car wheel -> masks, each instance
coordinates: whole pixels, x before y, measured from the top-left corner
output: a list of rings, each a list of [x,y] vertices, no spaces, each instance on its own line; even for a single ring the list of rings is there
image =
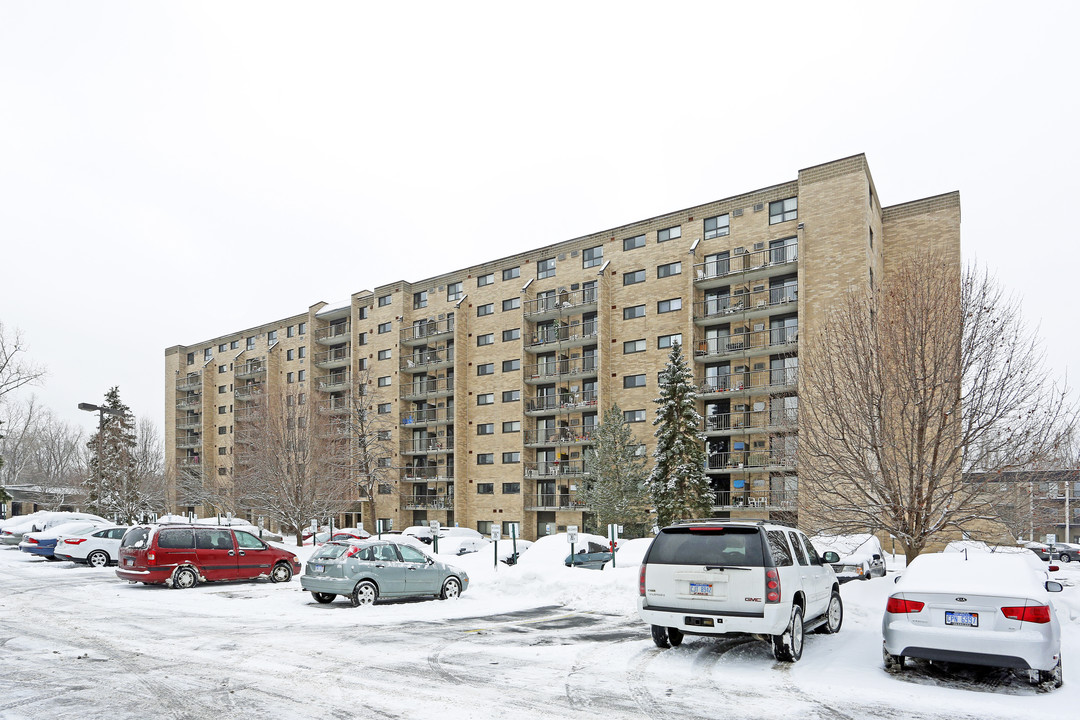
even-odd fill
[[[172,587],[175,589],[189,589],[195,586],[198,581],[198,576],[194,569],[188,566],[176,568],[173,574],[172,579]]]
[[[887,652],[883,644],[883,659],[886,672],[895,674],[902,672],[904,668],[905,658],[903,655],[893,655]]]
[[[651,627],[652,636],[654,643],[658,648],[665,649],[670,647],[670,645],[667,628],[661,626],[653,625]]]
[[[98,568],[107,566],[109,562],[109,555],[103,551],[98,550],[90,553],[87,558],[88,565]]]
[[[454,577],[450,577],[445,580],[441,591],[440,598],[444,600],[451,599],[455,599],[460,596],[461,588],[460,581]]]
[[[1060,562],[1065,563],[1069,563],[1071,560],[1071,556],[1067,553],[1062,552],[1059,556]]]
[[[795,604],[793,608],[791,618],[787,629],[781,634],[772,636],[774,658],[781,662],[796,662],[801,658],[804,638],[803,615],[802,608]]]
[[[332,602],[336,596],[332,593],[314,592],[314,590],[311,594],[315,600],[317,602],[321,604],[328,604]]]
[[[672,647],[680,647],[684,638],[684,633],[677,628],[667,628],[667,634],[669,642]]]
[[[841,628],[843,620],[843,604],[838,590],[833,590],[827,610],[826,615],[826,622],[817,628],[817,632],[825,634],[836,634]]]
[[[372,605],[377,597],[378,593],[377,588],[373,582],[365,580],[357,584],[350,596],[350,600],[353,607]]]
[[[274,583],[289,582],[294,574],[290,566],[286,563],[278,563],[272,570],[269,576],[270,581]]]

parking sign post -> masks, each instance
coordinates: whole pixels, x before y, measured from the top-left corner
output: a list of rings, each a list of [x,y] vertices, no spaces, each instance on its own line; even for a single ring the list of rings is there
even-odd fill
[[[501,528],[492,526],[491,531],[491,538],[494,544],[494,566],[497,571],[498,568],[498,542],[501,538]]]
[[[438,540],[440,525],[439,521],[430,521],[429,526],[432,532],[432,536],[433,550],[435,554],[438,554]]]
[[[567,526],[567,538],[570,545],[571,564],[572,568],[575,564],[574,551],[574,546],[577,540],[578,530],[578,526]]]

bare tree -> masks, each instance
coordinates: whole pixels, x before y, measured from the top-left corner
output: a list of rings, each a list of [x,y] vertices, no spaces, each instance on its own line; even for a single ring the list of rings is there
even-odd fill
[[[345,470],[339,437],[335,438],[327,418],[317,412],[314,403],[302,403],[300,394],[284,392],[264,396],[252,409],[250,417],[237,429],[237,459],[234,482],[237,498],[241,505],[271,518],[281,525],[295,531],[298,545],[302,544],[302,529],[312,519],[321,518],[340,511],[355,497],[355,486]]]
[[[972,267],[961,273],[930,255],[917,255],[893,271],[875,292],[851,292],[827,318],[820,331],[801,348],[799,468],[801,521],[815,529],[836,533],[882,531],[896,536],[911,560],[936,536],[949,530],[974,536],[987,531],[998,516],[992,494],[985,492],[985,484],[965,481],[965,474],[975,469],[992,474],[1031,466],[1060,448],[1076,418],[1066,391],[1050,382],[1034,332],[1023,323],[1018,307],[985,272]]]
[[[25,357],[26,346],[18,329],[9,332],[0,321],[0,401],[9,393],[27,384],[39,382],[45,375],[45,369]]]
[[[83,448],[84,434],[81,428],[60,420],[46,409],[36,432],[36,440],[33,445],[31,474],[34,484],[40,488],[43,504],[50,509],[56,509],[69,504],[82,495],[81,487],[87,471]]]
[[[5,460],[0,466],[0,486],[7,486],[31,483],[30,474],[33,468],[37,442],[39,438],[39,429],[45,412],[34,395],[19,402],[7,403],[0,406],[0,423],[4,428],[3,436],[0,440],[0,454]]]
[[[164,440],[155,422],[149,417],[144,416],[138,419],[136,430],[136,441],[132,472],[133,480],[139,489],[137,496],[137,508],[130,509],[140,514],[146,514],[151,512],[164,513],[168,508],[167,480],[165,475],[164,452]]]
[[[368,505],[369,512],[361,515],[371,520],[370,532],[375,532],[377,520],[377,499],[380,487],[391,480],[389,461],[394,455],[391,415],[376,412],[381,398],[376,386],[371,381],[370,372],[366,370],[359,372],[353,385],[348,405],[349,411],[344,420],[331,421],[331,427],[346,437],[345,444],[336,455],[343,463],[342,471],[352,477],[360,498]]]

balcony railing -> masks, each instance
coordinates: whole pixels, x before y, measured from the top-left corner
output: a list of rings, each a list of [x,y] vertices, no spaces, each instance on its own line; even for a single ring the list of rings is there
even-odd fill
[[[454,475],[452,463],[444,466],[427,465],[419,466],[408,466],[403,469],[403,479],[407,481],[442,481],[453,480]]]
[[[200,435],[196,434],[189,435],[178,437],[175,444],[177,449],[193,449],[201,447],[202,443]]]
[[[574,291],[557,293],[542,296],[524,302],[524,317],[562,312],[570,312],[577,308],[594,305],[597,303],[598,293],[597,288],[593,287]]]
[[[701,429],[706,432],[737,431],[746,431],[763,430],[769,428],[793,426],[797,424],[797,410],[786,408],[779,411],[762,410],[758,411],[747,411],[703,416]]]
[[[528,430],[524,431],[524,444],[528,445],[545,444],[580,444],[593,442],[595,427],[591,426],[578,426],[574,427]]]
[[[181,410],[185,409],[201,407],[202,402],[201,399],[201,395],[193,395],[185,397],[178,398],[176,402],[176,408]]]
[[[348,388],[351,382],[351,374],[347,369],[346,371],[333,373],[323,377],[318,378],[318,390],[326,392],[331,392]]]
[[[197,413],[193,414],[189,414],[179,415],[176,420],[176,429],[195,429],[201,427],[202,418],[200,414]]]
[[[797,507],[797,490],[779,491],[762,490],[754,491],[749,489],[728,491],[713,491],[713,507],[729,509],[755,508],[762,509],[791,509]]]
[[[400,424],[404,426],[415,425],[420,425],[429,423],[438,424],[445,424],[454,422],[453,410],[444,408],[428,408],[421,410],[415,410],[407,413],[401,417]]]
[[[318,367],[325,368],[335,367],[349,364],[351,357],[351,350],[349,346],[342,346],[319,352],[314,354],[313,359],[313,364]]]
[[[523,373],[526,381],[554,381],[561,377],[584,376],[593,376],[597,374],[598,366],[598,360],[596,356],[582,356],[573,358],[553,359],[538,363],[524,366]]]
[[[401,444],[401,452],[405,454],[451,452],[453,451],[454,441],[454,436],[448,436],[444,437],[415,438],[404,440]]]
[[[239,400],[248,399],[252,399],[262,394],[264,388],[262,383],[252,383],[245,385],[240,385],[235,387],[234,394],[235,398]]]
[[[453,377],[448,378],[422,378],[402,385],[402,392],[405,397],[419,397],[437,394],[449,394],[453,392]]]
[[[316,329],[313,336],[315,341],[324,344],[333,344],[342,343],[350,339],[351,322],[333,324],[326,327]]]
[[[760,310],[784,306],[793,308],[797,305],[798,293],[797,287],[788,286],[770,288],[753,292],[719,296],[695,303],[695,309],[694,316],[695,320],[710,318],[722,317],[745,311]]]
[[[350,405],[349,398],[345,397],[339,397],[335,398],[329,398],[318,403],[318,412],[321,414],[342,414],[350,411]]]
[[[535,347],[594,338],[598,335],[598,322],[594,320],[547,326],[539,329],[528,339],[527,347]]]
[[[699,393],[706,394],[748,392],[765,392],[769,393],[782,392],[795,389],[797,385],[797,368],[784,368],[782,369],[755,371],[733,375],[721,375],[707,378],[699,385]]]
[[[407,343],[413,343],[440,335],[451,333],[454,331],[454,318],[447,318],[447,319],[436,321],[423,321],[415,322],[411,325],[401,329],[400,334],[401,341]]]
[[[454,347],[440,349],[417,351],[401,357],[400,369],[406,372],[414,372],[427,369],[432,366],[439,366],[453,363],[454,357]]]
[[[185,457],[178,459],[177,464],[179,467],[186,468],[195,468],[200,467],[200,458],[196,456],[194,457]]]
[[[405,496],[406,509],[429,509],[442,510],[447,509],[452,510],[454,507],[454,497],[451,495],[440,495],[423,494],[419,495],[409,495]]]
[[[695,277],[697,281],[707,280],[745,273],[752,271],[796,262],[798,258],[798,247],[797,242],[758,251],[732,255],[724,258],[718,258],[695,264]]]
[[[721,452],[711,453],[707,459],[706,469],[713,471],[731,471],[780,467],[792,467],[795,463],[795,456],[793,452],[785,450],[739,450],[741,451]]]
[[[544,461],[525,463],[525,477],[531,478],[582,476],[586,473],[584,460],[557,460],[555,461]]]
[[[720,356],[743,353],[749,351],[768,348],[770,352],[774,350],[785,350],[797,345],[798,341],[798,326],[784,326],[762,331],[734,334],[716,338],[708,338],[699,340],[695,352],[695,357]]]
[[[176,390],[179,392],[184,392],[200,390],[202,383],[202,377],[201,373],[195,373],[178,378],[176,385]]]
[[[539,412],[561,410],[569,411],[574,409],[595,406],[597,402],[597,391],[584,391],[575,393],[561,393],[530,398],[526,403],[526,412]]]
[[[265,375],[266,369],[266,365],[264,361],[260,360],[251,361],[235,366],[234,373],[236,380],[253,378],[260,375]]]
[[[531,503],[528,509],[533,510],[563,510],[582,511],[587,509],[584,501],[575,490],[564,493],[539,493],[529,496],[527,503]]]

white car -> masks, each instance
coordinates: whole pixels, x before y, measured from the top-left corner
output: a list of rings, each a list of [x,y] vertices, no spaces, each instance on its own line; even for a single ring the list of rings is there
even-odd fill
[[[59,559],[85,563],[93,567],[104,567],[116,563],[122,538],[128,527],[114,525],[103,527],[94,527],[75,533],[65,533],[58,536],[53,556]]]
[[[838,584],[831,564],[840,559],[832,550],[821,556],[802,532],[789,526],[761,521],[698,520],[675,524],[660,531],[645,554],[640,571],[638,612],[641,619],[651,625],[654,643],[660,648],[681,644],[684,635],[709,635],[748,634],[771,640],[774,657],[781,662],[794,662],[801,658],[805,631],[816,629],[829,634],[839,632],[844,614]]]
[[[821,535],[815,536],[811,539],[816,549],[821,553],[835,551],[840,557],[839,561],[833,564],[834,572],[841,583],[855,579],[868,580],[876,576],[883,577],[887,574],[884,555],[877,537],[869,533],[831,536]]]
[[[902,672],[906,657],[1027,670],[1031,683],[1062,686],[1061,664],[1060,627],[1048,592],[1061,592],[1062,584],[1046,579],[1046,574],[1021,553],[948,552],[921,555],[906,569],[886,603],[882,625],[884,668],[891,673]]]
[[[108,523],[86,520],[75,520],[55,525],[48,529],[38,532],[31,532],[25,533],[18,546],[21,551],[44,557],[54,559],[54,551],[59,537],[64,534],[74,534],[86,530],[103,526]]]
[[[84,513],[58,511],[31,515],[24,518],[21,522],[6,524],[4,528],[0,533],[0,543],[11,545],[17,545],[22,541],[24,534],[34,532],[41,532],[60,524],[77,520],[88,520],[103,523],[109,522],[100,516]]]

